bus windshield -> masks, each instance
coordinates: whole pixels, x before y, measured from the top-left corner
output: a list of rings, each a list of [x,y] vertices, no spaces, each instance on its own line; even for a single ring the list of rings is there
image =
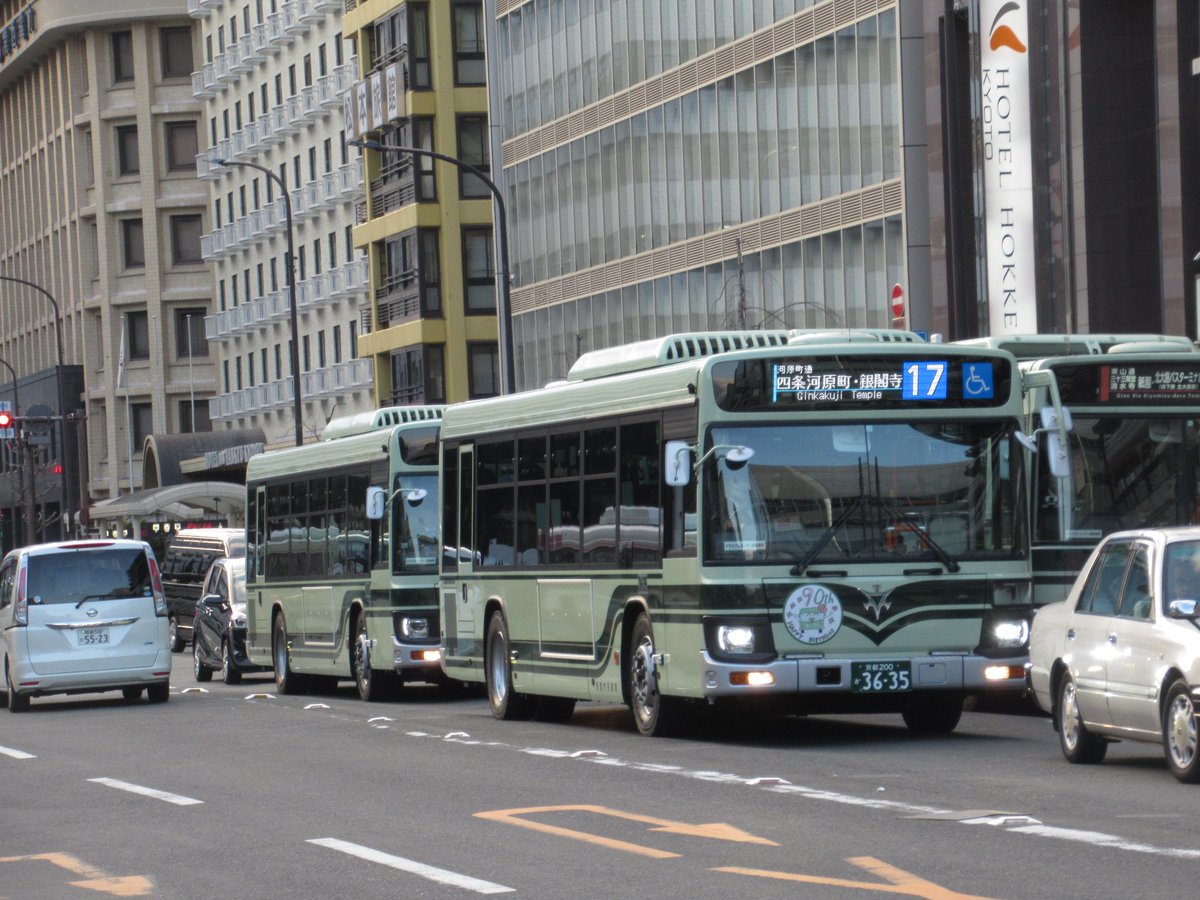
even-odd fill
[[[1043,458],[1038,463],[1039,513],[1036,518],[1035,539],[1041,541],[1066,541],[1092,544],[1111,532],[1131,528],[1151,528],[1197,523],[1197,469],[1199,440],[1193,417],[1088,416],[1076,413],[1069,439],[1072,448],[1070,477],[1061,481],[1050,474]]]
[[[394,561],[394,573],[436,572],[438,561],[437,476],[433,474],[424,475],[406,474],[396,479],[396,487],[402,491],[396,495],[393,505],[394,518],[393,529],[396,536],[397,551]],[[420,496],[420,500],[415,502],[408,496]]]
[[[901,559],[941,562],[954,570],[959,558],[1012,557],[1018,552],[1021,506],[1019,467],[1022,456],[1013,438],[1014,423],[958,421],[941,422],[713,427],[709,447],[748,447],[754,454],[743,466],[730,466],[720,451],[707,460],[704,520],[706,525],[705,556],[707,562],[819,563],[886,562]]]

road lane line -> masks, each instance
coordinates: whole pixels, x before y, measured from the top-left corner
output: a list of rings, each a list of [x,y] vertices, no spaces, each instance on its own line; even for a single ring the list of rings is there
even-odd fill
[[[160,800],[180,806],[203,804],[204,801],[110,778],[90,778],[88,781],[104,785],[136,794]]]
[[[32,759],[37,757],[35,755],[26,752],[11,748],[0,746],[0,754],[16,759]]]
[[[492,894],[514,892],[515,889],[385,853],[371,848],[334,838],[308,839],[308,843],[326,847],[365,860],[377,863],[436,882],[484,894]]]

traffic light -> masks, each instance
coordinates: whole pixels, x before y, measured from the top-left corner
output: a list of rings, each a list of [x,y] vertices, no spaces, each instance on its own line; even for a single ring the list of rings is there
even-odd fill
[[[16,420],[8,402],[0,402],[0,439],[13,439],[16,435]]]

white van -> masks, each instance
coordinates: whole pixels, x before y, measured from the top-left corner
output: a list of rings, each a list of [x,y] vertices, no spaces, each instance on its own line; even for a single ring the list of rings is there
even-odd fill
[[[12,550],[0,564],[0,652],[9,709],[15,713],[29,709],[31,697],[62,693],[84,693],[121,690],[127,700],[136,700],[145,689],[152,704],[168,701],[171,662],[166,605],[156,560],[148,543],[132,540],[91,540],[36,545]]]

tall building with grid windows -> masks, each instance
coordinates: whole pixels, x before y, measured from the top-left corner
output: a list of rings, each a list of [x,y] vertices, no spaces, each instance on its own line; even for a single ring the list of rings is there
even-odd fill
[[[358,345],[368,293],[368,259],[352,242],[352,228],[362,193],[361,161],[344,143],[343,104],[355,78],[352,45],[342,38],[342,0],[189,0],[189,13],[199,21],[202,59],[194,76],[195,95],[204,102],[204,150],[196,160],[196,173],[210,191],[211,230],[202,238],[203,254],[216,276],[214,307],[205,324],[207,338],[214,346],[219,386],[209,411],[216,428],[262,428],[269,446],[292,444],[296,435],[290,299],[287,275],[288,227],[293,238],[302,440],[314,441],[330,419],[374,408],[372,360],[360,357]]]
[[[182,3],[137,2],[114,5],[69,1],[47,4],[1,0],[0,5],[0,276],[33,283],[50,295],[0,277],[0,356],[15,372],[22,414],[39,408],[52,417],[68,413],[61,445],[56,424],[45,437],[35,489],[41,537],[57,537],[64,505],[70,525],[95,502],[139,488],[143,440],[148,434],[208,429],[207,400],[215,385],[203,324],[211,299],[211,279],[199,252],[208,195],[195,178],[199,107],[192,95],[191,78],[197,47],[191,22]],[[21,501],[5,479],[0,507],[6,518]],[[4,398],[14,399],[7,368],[0,377]],[[61,360],[51,299],[61,312]]]
[[[928,303],[927,197],[923,159],[905,150],[922,142],[923,116],[907,134],[901,114],[901,50],[906,12],[920,26],[920,5],[883,0],[869,3],[694,0],[665,4],[647,0],[500,0],[495,5],[491,89],[501,175],[513,216],[513,327],[518,388],[528,389],[564,375],[580,352],[674,332],[735,327],[888,327],[890,286],[903,282],[911,295]]]
[[[377,394],[380,405],[449,402],[494,395],[500,390],[496,311],[497,286],[490,189],[474,175],[454,164],[428,157],[384,149],[366,151],[365,220],[354,232],[354,243],[368,252],[373,297],[359,342],[359,353],[375,361]],[[390,146],[419,148],[452,157],[488,174],[490,169],[482,0],[349,2],[344,20],[345,34],[356,36],[360,77],[347,101],[347,128],[353,135]]]

